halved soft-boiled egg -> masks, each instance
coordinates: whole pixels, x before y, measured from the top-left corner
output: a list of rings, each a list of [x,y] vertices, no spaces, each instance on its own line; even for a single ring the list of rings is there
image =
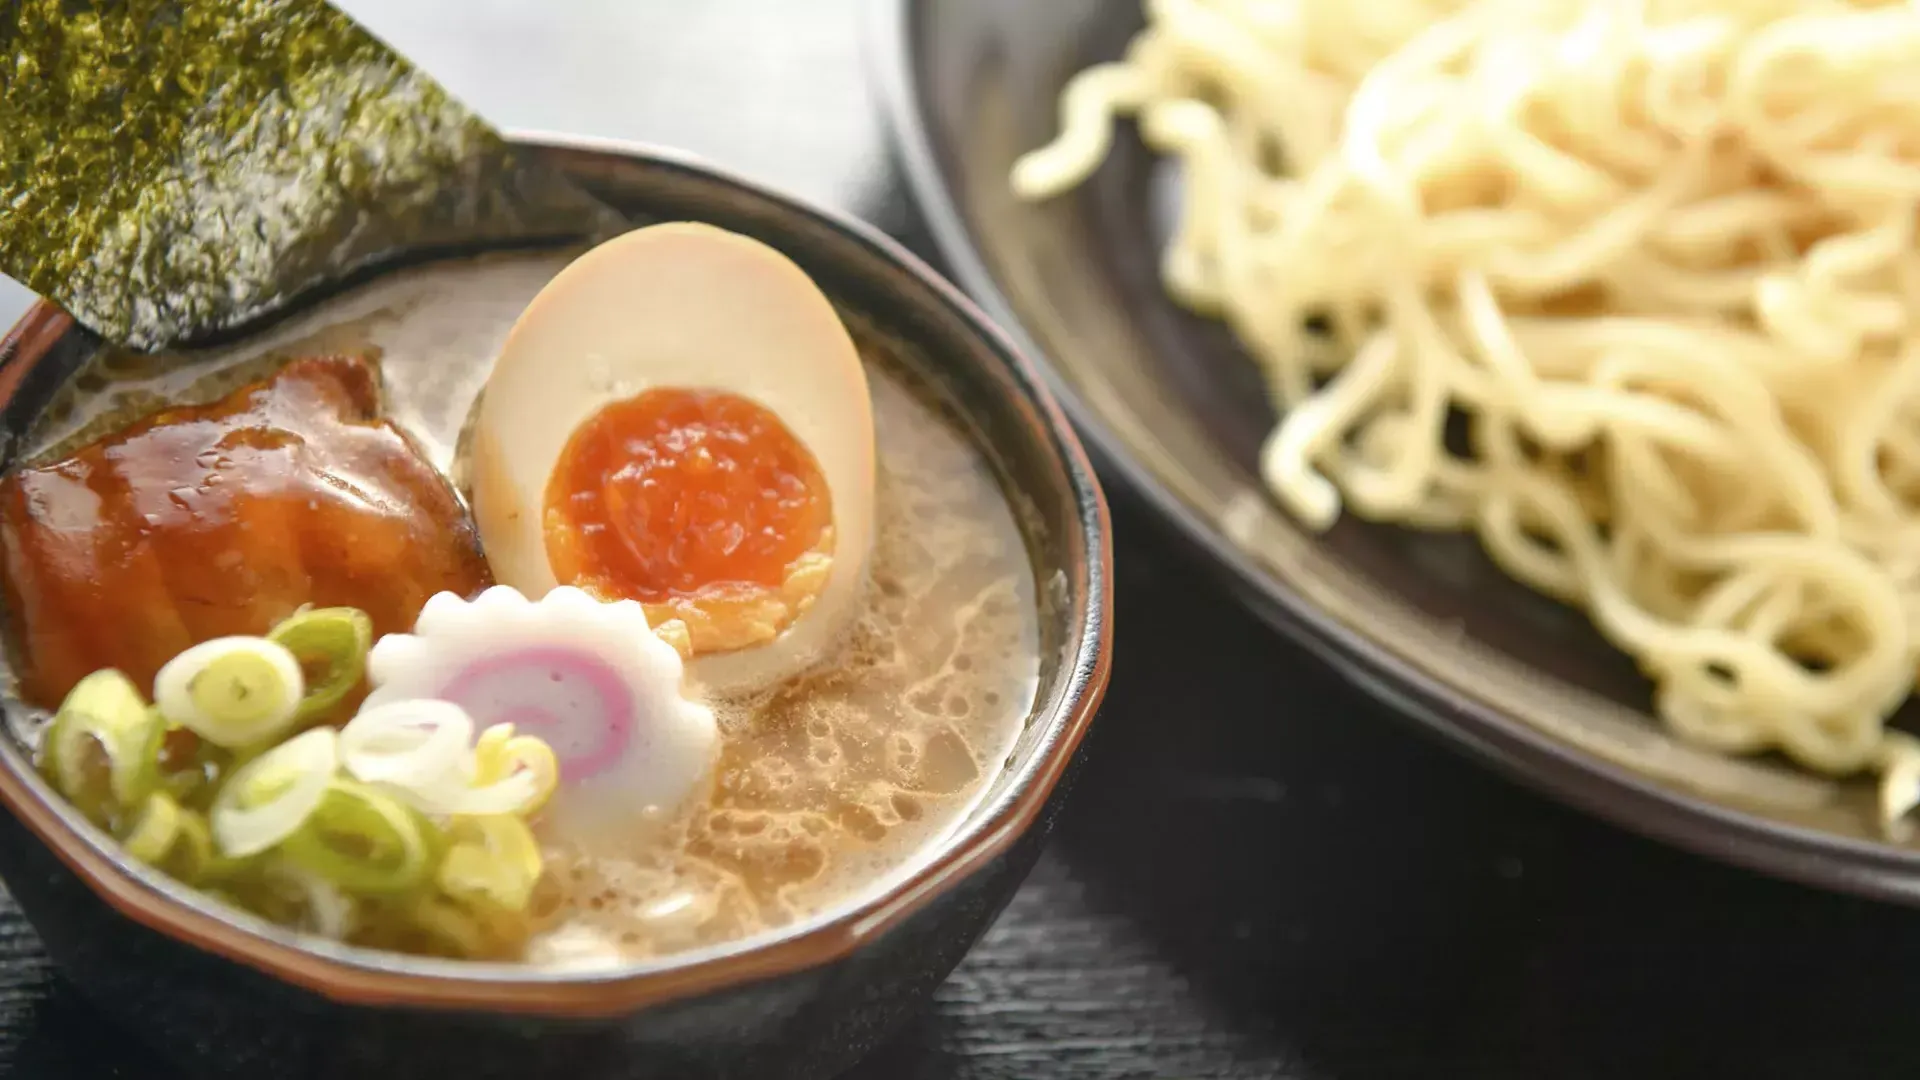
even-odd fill
[[[873,534],[875,455],[870,395],[858,351],[826,296],[791,259],[755,240],[702,224],[674,223],[641,228],[606,242],[573,261],[532,301],[509,335],[485,388],[473,433],[471,473],[475,518],[496,579],[536,599],[558,585],[572,585],[606,601],[638,600],[658,634],[690,658],[693,676],[716,688],[764,683],[815,662],[850,622],[864,587]]]

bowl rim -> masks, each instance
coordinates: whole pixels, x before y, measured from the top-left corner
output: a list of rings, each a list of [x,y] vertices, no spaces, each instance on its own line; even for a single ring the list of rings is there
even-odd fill
[[[806,921],[725,947],[665,957],[604,972],[426,959],[369,948],[335,946],[246,915],[232,917],[185,901],[193,890],[125,858],[111,838],[41,791],[45,783],[22,775],[24,756],[9,738],[0,758],[0,802],[97,895],[120,914],[150,929],[342,1004],[472,1010],[587,1018],[615,1016],[826,966],[889,931],[1001,855],[1035,822],[1069,767],[1105,694],[1112,663],[1112,541],[1108,507],[1091,463],[1032,360],[960,290],[881,230],[854,217],[764,185],[688,152],[631,141],[531,129],[507,129],[508,141],[529,150],[571,152],[676,169],[801,216],[867,248],[919,285],[1002,358],[1018,392],[1032,408],[1039,436],[1063,467],[1081,535],[1075,559],[1086,564],[1086,596],[1068,611],[1079,642],[1062,662],[1064,686],[1058,706],[1035,713],[1041,741],[1020,777],[976,818],[962,823],[914,868],[885,889]],[[77,327],[70,314],[40,298],[0,340],[0,403],[7,402],[36,362]]]
[[[868,0],[863,10],[868,71],[902,176],[947,271],[1029,357],[1037,358],[1054,396],[1079,432],[1100,473],[1148,505],[1162,524],[1221,578],[1253,613],[1394,713],[1404,716],[1528,787],[1651,838],[1706,856],[1795,881],[1884,900],[1920,906],[1920,852],[1766,819],[1684,793],[1552,738],[1529,723],[1465,694],[1322,610],[1298,590],[1263,568],[1142,464],[1033,335],[986,261],[940,164],[922,107],[916,28],[924,0]]]

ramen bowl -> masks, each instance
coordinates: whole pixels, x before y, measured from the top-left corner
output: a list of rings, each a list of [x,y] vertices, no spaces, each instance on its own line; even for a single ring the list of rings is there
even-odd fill
[[[1080,448],[1030,364],[954,289],[878,232],[668,153],[533,135],[520,143],[635,220],[701,220],[769,243],[806,269],[847,318],[863,351],[877,349],[981,451],[1015,515],[1033,568],[1040,647],[1035,702],[1005,761],[990,763],[985,791],[958,825],[873,886],[818,914],[745,939],[592,971],[430,959],[335,944],[229,909],[133,860],[49,787],[19,736],[0,737],[0,874],[62,972],[110,1021],[193,1074],[331,1078],[360,1070],[380,1076],[824,1077],[846,1068],[929,996],[1002,908],[1034,861],[1066,791],[1078,748],[1106,687],[1110,645],[1109,544],[1105,502]],[[1,464],[18,463],[27,430],[58,396],[89,390],[75,375],[102,346],[55,307],[36,306],[0,345],[0,428],[8,436]]]

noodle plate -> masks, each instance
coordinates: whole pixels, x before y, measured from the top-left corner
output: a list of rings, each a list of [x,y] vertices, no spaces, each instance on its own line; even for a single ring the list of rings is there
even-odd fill
[[[1324,529],[1342,512],[1427,529],[1472,529],[1507,573],[1583,609],[1654,680],[1656,712],[1685,738],[1732,753],[1777,749],[1822,772],[1912,773],[1917,744],[1885,723],[1914,687],[1920,606],[1920,115],[1920,4],[1785,0],[1148,0],[1148,25],[1121,60],[1083,71],[1063,94],[1059,137],[1018,162],[1011,182],[1023,197],[1045,198],[1081,183],[1105,157],[1115,116],[1135,116],[1147,145],[1181,160],[1185,182],[1180,222],[1162,265],[1166,288],[1185,305],[1226,318],[1261,365],[1285,418],[1264,446],[1260,472],[1278,499],[1303,522]]]

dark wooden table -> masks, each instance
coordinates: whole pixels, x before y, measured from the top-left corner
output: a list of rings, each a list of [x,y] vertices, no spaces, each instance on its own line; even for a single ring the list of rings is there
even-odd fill
[[[1418,1078],[1901,1077],[1920,1071],[1920,915],[1776,883],[1668,850],[1572,813],[1497,778],[1369,704],[1249,618],[1139,510],[1116,491],[1119,649],[1111,695],[1086,751],[1091,756],[1051,850],[1011,908],[939,994],[936,1005],[847,1080],[1197,1080]],[[357,0],[381,29],[501,123],[565,127],[675,142],[865,215],[929,251],[883,151],[877,120],[859,77],[858,0],[575,1],[555,6],[585,27],[621,6],[625,37],[603,32],[592,55],[632,54],[632,67],[612,76],[536,35],[544,20],[476,0],[441,34],[432,19],[445,0]],[[9,907],[0,908],[0,1065],[17,1077],[189,1080],[155,1072],[49,968],[31,932]],[[568,124],[565,100],[519,96],[556,81],[599,104],[586,125]],[[526,49],[525,64],[505,70],[474,44],[488,35]],[[595,78],[627,80],[614,110]]]

